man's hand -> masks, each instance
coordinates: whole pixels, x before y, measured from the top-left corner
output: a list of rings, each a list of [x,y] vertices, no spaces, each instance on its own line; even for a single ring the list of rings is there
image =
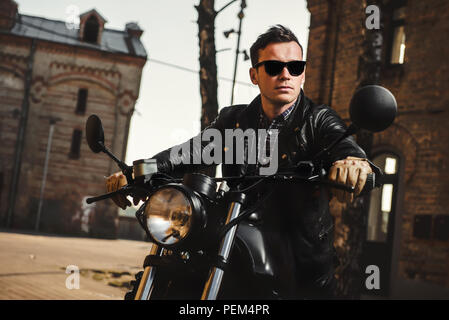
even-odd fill
[[[367,179],[367,175],[373,172],[368,162],[361,158],[348,156],[346,159],[334,162],[329,173],[329,179],[335,182],[355,187],[355,192],[352,193],[341,190],[335,189],[332,190],[338,201],[342,203],[351,203],[358,194],[362,191]]]
[[[127,184],[127,180],[125,176],[124,176],[122,172],[117,172],[106,178],[106,183],[107,191],[108,193],[113,192],[119,189]],[[125,196],[121,194],[117,194],[111,198],[117,206],[125,210],[127,206],[131,206],[131,202]]]

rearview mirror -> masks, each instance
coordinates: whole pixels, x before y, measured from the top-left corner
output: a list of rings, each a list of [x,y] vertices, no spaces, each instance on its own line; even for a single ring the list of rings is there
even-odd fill
[[[369,85],[361,88],[356,91],[350,102],[349,111],[352,123],[358,128],[365,129],[374,132],[382,131],[389,127],[394,121],[397,111],[397,104],[395,98],[391,92],[385,88],[377,85]]]
[[[375,132],[383,131],[391,125],[395,118],[397,110],[396,100],[391,92],[385,88],[375,85],[369,85],[361,88],[356,91],[351,100],[349,108],[349,111],[352,123],[340,137],[332,142],[330,145],[316,154],[313,159],[317,159],[326,154],[340,142],[347,137],[356,133],[359,129],[363,129]]]
[[[104,146],[104,133],[101,121],[99,117],[95,115],[90,115],[86,123],[86,136],[87,142],[90,148],[94,153],[98,153],[102,151],[104,152],[105,147]]]

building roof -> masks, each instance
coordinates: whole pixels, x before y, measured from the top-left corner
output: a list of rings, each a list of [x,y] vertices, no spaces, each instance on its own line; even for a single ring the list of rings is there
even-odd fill
[[[124,54],[146,58],[147,54],[145,49],[140,39],[134,37],[130,37],[126,30],[122,31],[118,30],[108,29],[103,30],[100,44],[95,44],[82,41],[79,37],[79,30],[74,28],[71,29],[66,26],[66,22],[62,21],[52,20],[40,17],[19,14],[16,22],[11,30],[0,30],[0,33],[5,33],[42,40],[70,45],[99,50],[108,52]]]

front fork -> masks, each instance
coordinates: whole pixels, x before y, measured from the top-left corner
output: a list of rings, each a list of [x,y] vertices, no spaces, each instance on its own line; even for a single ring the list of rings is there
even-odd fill
[[[220,245],[219,252],[217,258],[217,265],[212,268],[202,293],[201,300],[216,300],[219,292],[224,274],[224,269],[228,261],[234,243],[237,225],[229,230],[226,234]],[[149,300],[151,296],[154,286],[154,280],[156,271],[154,266],[147,266],[144,270],[135,298],[135,300]],[[227,224],[232,220],[238,217],[245,199],[245,194],[239,193],[234,195],[227,214],[226,223]],[[153,243],[151,250],[150,255],[163,255],[166,250]]]
[[[156,271],[154,266],[146,266],[141,279],[139,285],[137,292],[135,296],[135,300],[149,300],[151,296],[154,286],[155,271]],[[153,243],[150,251],[150,255],[163,255],[165,249],[160,247],[154,243]]]
[[[220,245],[219,251],[216,264],[210,271],[209,276],[202,293],[201,300],[216,300],[219,292],[224,274],[224,269],[228,261],[235,238],[237,228],[237,224],[227,232]],[[234,195],[227,214],[226,223],[227,224],[232,220],[238,217],[245,199],[245,194],[239,193]]]

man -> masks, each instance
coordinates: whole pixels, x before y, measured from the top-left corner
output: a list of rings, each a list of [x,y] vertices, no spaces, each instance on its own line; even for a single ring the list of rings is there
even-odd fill
[[[301,160],[308,160],[328,145],[344,132],[345,126],[343,122],[333,110],[324,105],[316,105],[305,96],[301,88],[305,80],[305,65],[302,47],[294,34],[287,28],[277,24],[259,37],[250,49],[252,66],[249,71],[251,82],[259,87],[261,93],[248,105],[240,105],[223,108],[218,116],[208,129],[217,129],[222,132],[227,129],[254,129],[279,130],[276,139],[278,154],[270,154],[271,158],[279,155],[279,168],[292,166]],[[296,264],[298,275],[294,280],[304,285],[303,297],[321,298],[329,297],[335,283],[334,274],[333,225],[328,206],[329,194],[322,189],[306,190],[289,187],[282,189],[273,196],[266,207],[274,214],[285,214],[286,228]],[[355,187],[355,194],[338,190],[332,190],[339,202],[351,203],[364,187],[368,175],[372,170],[364,152],[350,136],[341,142],[324,159],[324,168],[328,170],[330,180]],[[157,160],[159,171],[176,174],[201,168],[201,165],[187,165],[179,159],[191,158],[194,153],[203,151],[201,149],[178,153],[169,148],[153,157]],[[262,166],[260,163],[252,164],[247,161],[242,164],[223,164],[223,176],[229,176],[257,173]],[[126,184],[126,178],[120,173],[116,173],[107,179],[107,186],[109,193]],[[122,195],[113,199],[118,206],[124,208],[131,203]],[[274,138],[268,135],[267,140]],[[301,202],[300,207],[295,202]]]

